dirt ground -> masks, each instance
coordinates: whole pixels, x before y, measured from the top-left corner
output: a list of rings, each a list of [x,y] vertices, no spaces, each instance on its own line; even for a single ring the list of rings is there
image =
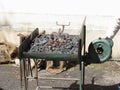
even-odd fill
[[[84,85],[85,90],[118,90],[117,87],[120,82],[120,66],[113,61],[109,61],[102,64],[95,64],[89,65],[86,67],[85,76],[85,87]],[[19,90],[24,90],[24,87],[21,89],[20,84],[20,78],[19,67],[17,67],[13,64],[4,64],[0,65],[0,90]],[[79,82],[75,81],[71,81],[53,80],[39,80],[39,85],[42,86],[49,86],[58,87],[61,89],[39,89],[42,90],[80,90],[78,89],[79,85]],[[61,74],[53,75],[49,73],[44,70],[39,71],[39,77],[51,77],[68,78],[78,78],[80,77],[79,70],[79,65],[75,65],[77,66],[71,68],[66,71],[62,72]],[[29,89],[27,90],[35,90],[36,88],[36,80],[29,80],[28,87],[29,85]],[[74,87],[76,88],[73,88]]]

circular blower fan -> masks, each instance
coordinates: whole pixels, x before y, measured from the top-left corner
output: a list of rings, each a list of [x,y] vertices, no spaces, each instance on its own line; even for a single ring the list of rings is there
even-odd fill
[[[112,53],[112,49],[113,43],[112,39],[108,38],[101,38],[97,39],[91,42],[88,48],[88,53],[90,57],[90,62],[93,63],[100,63],[104,62],[110,58]]]

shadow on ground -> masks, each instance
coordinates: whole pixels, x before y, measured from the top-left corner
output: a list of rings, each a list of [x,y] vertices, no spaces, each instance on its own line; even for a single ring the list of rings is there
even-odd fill
[[[88,85],[84,85],[84,89],[82,90],[118,90],[118,84],[113,85],[109,86],[96,85],[90,84],[86,84]],[[79,84],[76,84],[76,82],[72,84],[71,83],[70,87],[53,87],[54,90],[56,89],[59,90],[57,89],[64,90],[79,90]]]
[[[1,88],[0,88],[0,90],[5,90]]]
[[[84,85],[84,90],[118,90],[118,84],[113,85],[109,86],[104,86],[91,84],[86,84],[88,85]],[[68,90],[79,90],[79,84],[78,84],[72,83],[74,84],[71,84]],[[67,89],[62,89],[65,90]]]

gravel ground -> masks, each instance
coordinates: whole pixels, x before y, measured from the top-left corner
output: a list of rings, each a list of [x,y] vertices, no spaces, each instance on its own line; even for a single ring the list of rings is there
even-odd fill
[[[90,65],[86,67],[85,84],[84,88],[86,89],[84,90],[118,90],[117,88],[118,84],[120,81],[120,67],[114,62],[106,62],[102,64],[96,64]],[[21,89],[20,84],[20,78],[19,67],[16,67],[12,64],[4,64],[0,65],[0,90],[25,90],[23,89],[25,88]],[[79,86],[79,82],[74,81],[70,81],[52,80],[39,80],[39,85],[42,86],[42,85],[45,86],[62,87],[68,87],[66,88],[56,89],[53,90],[79,90],[78,88]],[[76,66],[71,68],[66,71],[62,72],[61,74],[53,75],[50,74],[44,70],[40,71],[39,73],[39,77],[51,77],[68,78],[79,78],[79,67],[78,65]],[[34,80],[29,80],[29,90],[35,90],[36,86],[36,81]],[[42,90],[52,90],[54,89],[39,89]],[[73,86],[77,87],[73,89]],[[70,89],[66,89],[68,88],[69,88]]]

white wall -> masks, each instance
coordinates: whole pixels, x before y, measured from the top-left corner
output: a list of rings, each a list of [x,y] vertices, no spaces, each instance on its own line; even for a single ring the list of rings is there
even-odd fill
[[[120,15],[119,11],[117,11],[119,8],[119,0],[11,0],[13,1],[9,0],[0,0],[0,12],[14,12],[31,13],[46,13],[51,14],[49,13],[56,14],[71,14],[88,15],[109,15],[118,16]]]

